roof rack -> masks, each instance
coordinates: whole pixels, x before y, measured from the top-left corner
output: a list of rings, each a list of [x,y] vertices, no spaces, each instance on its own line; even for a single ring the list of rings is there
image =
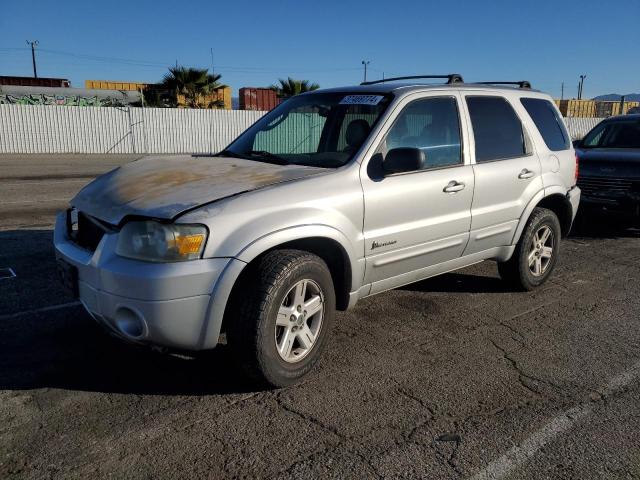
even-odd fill
[[[473,82],[477,84],[490,85],[518,85],[519,88],[526,89],[531,89],[531,83],[528,81],[525,80],[521,81],[505,81],[475,82]]]
[[[462,75],[458,74],[449,74],[447,75],[422,75],[410,76],[394,77],[383,79],[373,81],[363,82],[359,85],[370,85],[388,82],[401,80],[420,79],[447,79],[447,84],[463,83]]]

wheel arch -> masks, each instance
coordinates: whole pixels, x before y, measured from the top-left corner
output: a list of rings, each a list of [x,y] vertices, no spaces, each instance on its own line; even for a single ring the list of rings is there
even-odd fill
[[[345,310],[349,304],[349,293],[359,285],[354,285],[354,279],[358,279],[360,265],[356,260],[355,251],[350,241],[337,229],[323,225],[305,225],[281,230],[265,236],[251,243],[238,254],[237,258],[250,265],[263,255],[274,250],[283,249],[297,249],[313,253],[325,261],[331,273],[336,293],[336,305],[339,310]]]
[[[564,238],[569,234],[573,219],[573,208],[570,202],[560,188],[539,191],[530,202],[525,209],[521,217],[512,242],[514,245],[518,242],[533,211],[537,207],[549,209],[555,213],[559,220],[561,226],[562,238]]]

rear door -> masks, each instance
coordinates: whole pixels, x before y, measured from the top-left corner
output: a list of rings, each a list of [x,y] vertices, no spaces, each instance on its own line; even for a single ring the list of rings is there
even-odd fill
[[[450,91],[445,94],[441,93],[422,94],[406,100],[376,152],[361,169],[361,179],[364,192],[365,210],[364,228],[366,264],[365,283],[372,283],[372,293],[420,279],[422,275],[421,269],[459,258],[467,243],[470,225],[470,212],[474,180],[472,167],[465,158],[463,146],[466,132],[461,121],[459,94]],[[422,168],[415,171],[385,176],[381,172],[384,157],[390,149],[401,147],[419,148],[425,152],[426,160]]]
[[[506,96],[482,92],[465,94],[465,105],[468,111],[473,140],[475,187],[471,212],[472,219],[469,243],[464,253],[466,255],[505,245],[511,245],[519,220],[528,204],[543,187],[540,161],[534,150],[529,136],[513,106]]]

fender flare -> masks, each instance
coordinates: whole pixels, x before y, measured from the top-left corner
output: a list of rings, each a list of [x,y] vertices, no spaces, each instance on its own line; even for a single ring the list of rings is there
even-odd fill
[[[566,199],[566,189],[559,185],[552,185],[554,186],[547,187],[538,191],[527,205],[520,218],[519,223],[512,240],[512,245],[517,244],[529,218],[535,207],[544,199],[553,195],[560,195]],[[573,208],[570,203],[568,204],[573,211]]]
[[[354,248],[350,240],[339,230],[326,224],[304,224],[277,230],[256,239],[241,249],[235,257],[244,262],[248,263],[264,252],[278,245],[288,242],[306,238],[317,237],[330,239],[336,241],[344,250],[348,257],[352,267],[352,271],[355,266],[354,261],[357,256]]]
[[[545,196],[545,189],[543,188],[536,193],[527,205],[524,210],[520,218],[519,222],[512,239],[512,245],[516,245],[520,238],[528,220],[535,207],[536,207]]]
[[[363,262],[357,262],[353,245],[343,233],[336,229],[327,225],[319,224],[310,224],[290,227],[275,231],[258,238],[240,249],[227,265],[213,287],[204,323],[201,332],[199,346],[200,350],[214,348],[218,342],[227,303],[234,285],[245,267],[262,253],[283,243],[306,238],[319,237],[330,239],[338,242],[347,254],[352,270],[352,289],[357,287],[353,287],[354,279],[363,278],[363,272],[358,271],[363,268]]]

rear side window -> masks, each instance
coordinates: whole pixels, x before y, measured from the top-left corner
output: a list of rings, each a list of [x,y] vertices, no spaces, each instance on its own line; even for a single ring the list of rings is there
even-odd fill
[[[526,155],[525,141],[521,122],[514,110],[505,98],[488,96],[467,96],[466,100],[474,133],[476,161],[481,162],[520,157]]]
[[[562,121],[559,117],[558,112],[548,100],[533,98],[521,98],[521,102],[534,122],[549,149],[553,151],[569,150],[570,144],[569,137]]]

